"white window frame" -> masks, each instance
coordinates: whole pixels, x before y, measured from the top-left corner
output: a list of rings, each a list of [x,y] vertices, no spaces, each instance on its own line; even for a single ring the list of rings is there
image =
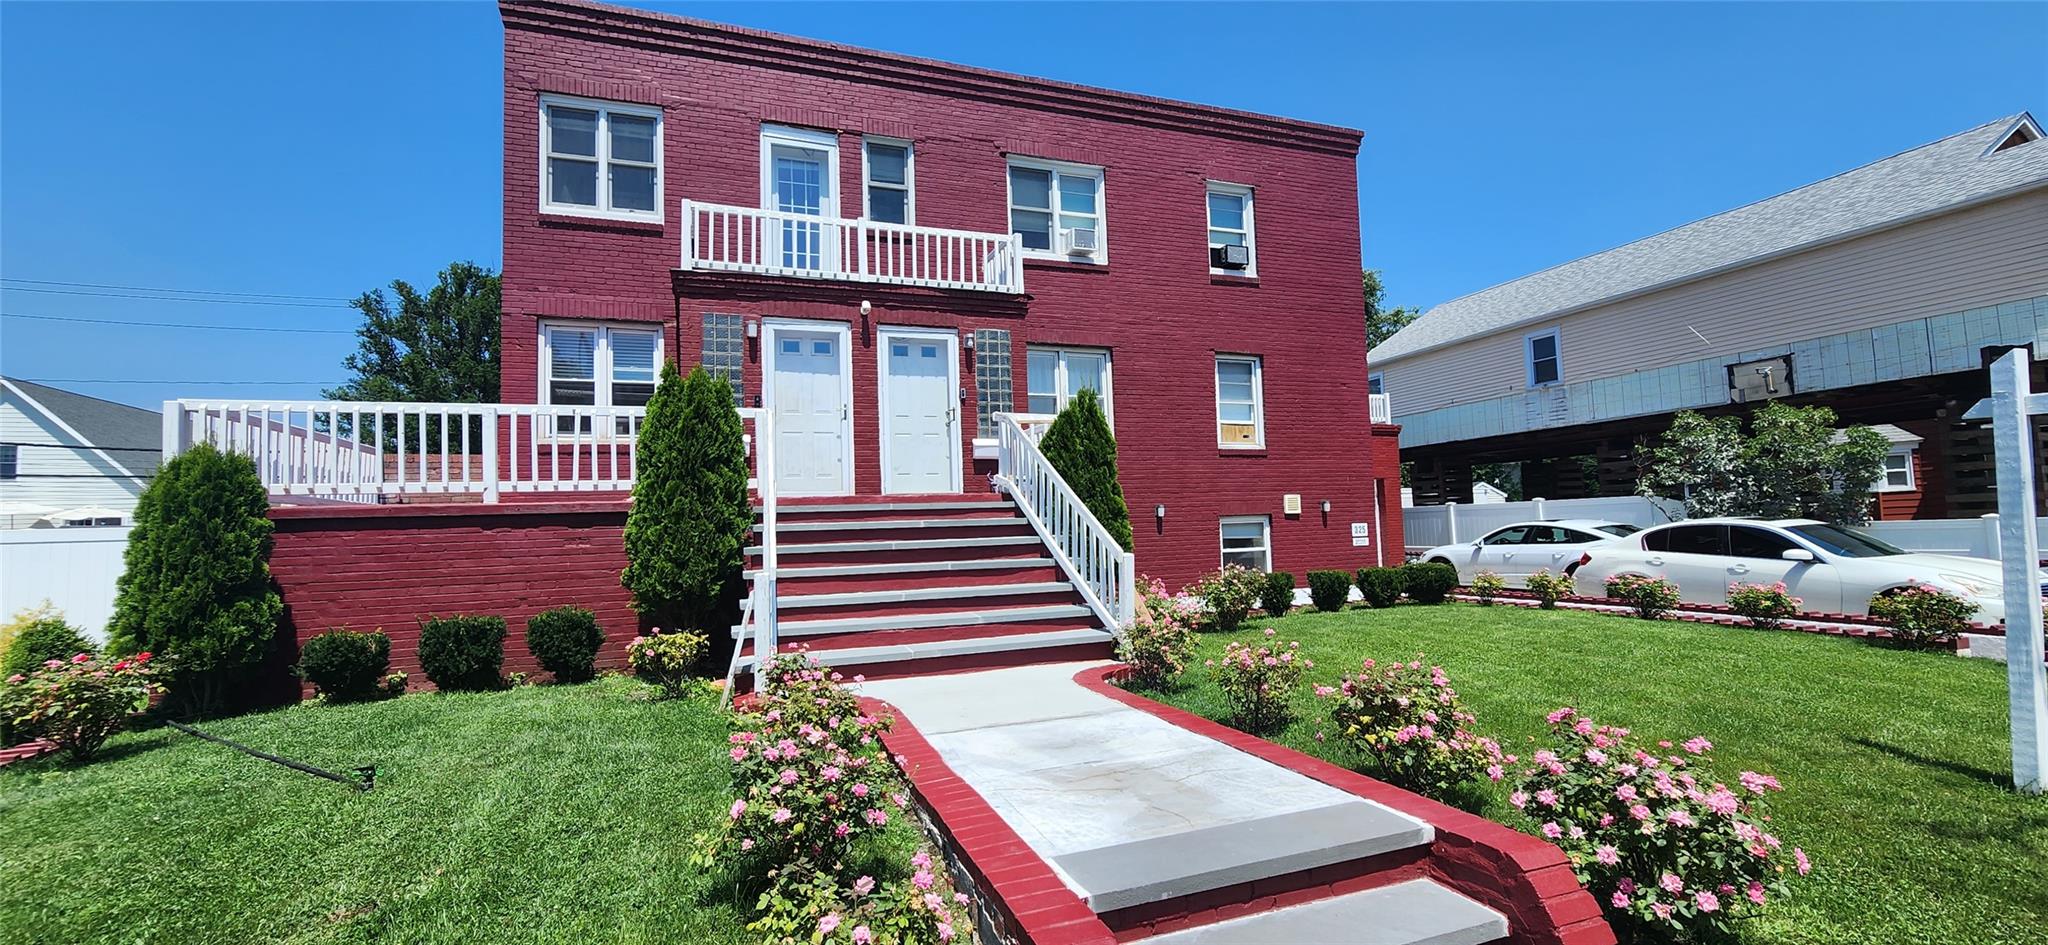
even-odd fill
[[[916,226],[915,195],[915,166],[916,150],[913,141],[884,136],[869,135],[864,137],[862,143],[862,217],[873,221],[870,199],[871,189],[877,187],[893,190],[902,190],[905,195],[905,218],[900,225]],[[905,153],[904,183],[900,185],[883,182],[877,182],[872,179],[869,157],[871,147],[878,144],[888,147],[902,148]]]
[[[827,155],[827,168],[824,183],[824,197],[819,219],[829,221],[840,218],[840,153],[838,136],[832,132],[769,124],[763,124],[761,128],[759,153],[760,173],[760,207],[765,210],[773,210],[774,189],[773,146],[779,144],[805,149],[824,151]]]
[[[658,386],[665,355],[665,333],[659,323],[631,323],[546,319],[539,322],[536,404],[551,405],[552,371],[552,350],[551,331],[593,331],[596,335],[593,353],[593,411],[612,406],[613,386],[615,382],[611,337],[613,332],[631,332],[655,335],[653,356],[654,384]],[[555,423],[541,424],[541,435],[568,437],[592,435],[559,431]],[[615,430],[597,430],[593,423],[593,431],[600,437],[619,436]]]
[[[1885,493],[1917,491],[1918,487],[1914,467],[1916,449],[1912,447],[1896,447],[1889,451],[1885,458],[1887,464],[1871,488],[1873,492]],[[1890,482],[1892,470],[1889,464],[1893,457],[1903,457],[1903,470],[1905,474],[1905,484],[1895,485]]]
[[[1238,515],[1236,516],[1224,516],[1219,519],[1218,535],[1219,541],[1219,566],[1229,563],[1228,556],[1233,553],[1241,555],[1254,550],[1264,558],[1263,567],[1258,569],[1265,573],[1271,573],[1273,565],[1271,515]],[[1261,543],[1255,548],[1245,548],[1231,549],[1224,546],[1224,526],[1233,525],[1256,524],[1260,526],[1262,534]]]
[[[1101,401],[1105,418],[1114,428],[1113,355],[1111,348],[1065,345],[1043,345],[1027,344],[1025,349],[1026,367],[1026,404],[1028,408],[1032,392],[1030,385],[1029,359],[1033,354],[1050,353],[1056,356],[1054,384],[1055,415],[1066,406],[1070,399],[1067,393],[1067,355],[1101,356],[1103,363]]]
[[[1532,389],[1552,387],[1563,383],[1564,375],[1560,328],[1553,327],[1524,335],[1525,371],[1526,386]],[[1556,379],[1539,383],[1536,379],[1536,367],[1537,359],[1534,350],[1536,340],[1546,337],[1552,340],[1554,355],[1552,359],[1556,367]]]
[[[19,478],[19,447],[15,444],[0,444],[0,480],[13,480]]]
[[[540,212],[553,215],[660,223],[664,221],[665,189],[665,123],[661,108],[543,93],[539,98],[539,159],[538,172]],[[565,158],[596,161],[598,206],[554,203],[550,186],[551,128],[548,112],[555,106],[594,111],[599,115],[595,157],[563,154]],[[613,113],[653,119],[654,125],[653,139],[654,205],[653,210],[617,209],[611,207],[610,167],[614,162],[611,153],[610,117]],[[626,166],[647,167],[646,163],[618,161]]]
[[[1214,387],[1215,408],[1213,415],[1216,440],[1219,447],[1225,449],[1265,449],[1263,414],[1263,378],[1262,357],[1257,355],[1231,354],[1218,353],[1212,366],[1212,380]],[[1234,443],[1224,441],[1222,427],[1226,421],[1222,417],[1222,405],[1220,367],[1226,361],[1248,362],[1252,368],[1251,375],[1254,441],[1249,443]]]
[[[1368,377],[1368,393],[1382,395],[1386,394],[1384,376],[1384,372],[1369,372]]]
[[[1210,265],[1211,274],[1251,278],[1257,275],[1257,254],[1255,228],[1254,190],[1251,186],[1211,180],[1207,182],[1204,197],[1205,219],[1208,223],[1205,233],[1205,242],[1210,232],[1218,230],[1239,233],[1243,236],[1248,258],[1248,265],[1241,270],[1223,268]],[[1216,226],[1209,216],[1208,198],[1209,194],[1224,194],[1242,197],[1243,203],[1243,227],[1239,229]],[[1208,246],[1212,250],[1223,244],[1209,242]]]
[[[1045,250],[1024,248],[1019,239],[1019,251],[1026,258],[1062,260],[1087,264],[1107,265],[1108,259],[1107,189],[1104,167],[1009,155],[1007,159],[1004,176],[1006,191],[1005,232],[1015,234],[1009,216],[1017,209],[1043,213],[1040,207],[1019,207],[1016,203],[1010,168],[1025,168],[1051,172],[1049,198],[1052,220],[1051,245]],[[1064,215],[1092,216],[1096,219],[1097,247],[1092,255],[1059,253],[1060,218]],[[1091,214],[1069,214],[1060,207],[1060,180],[1062,176],[1090,178],[1096,183],[1096,210]]]

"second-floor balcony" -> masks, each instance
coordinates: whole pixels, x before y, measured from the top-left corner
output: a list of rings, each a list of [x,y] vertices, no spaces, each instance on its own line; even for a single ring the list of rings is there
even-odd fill
[[[773,276],[1022,294],[1023,270],[1019,241],[1015,236],[848,219],[683,200],[681,269],[746,273]]]

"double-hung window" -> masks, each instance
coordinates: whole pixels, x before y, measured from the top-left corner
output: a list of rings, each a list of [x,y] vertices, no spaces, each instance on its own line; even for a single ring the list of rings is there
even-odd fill
[[[1012,157],[1008,169],[1011,232],[1017,236],[1025,253],[1041,256],[1066,257],[1106,263],[1106,233],[1103,209],[1103,173],[1101,168]]]
[[[1528,386],[1532,388],[1554,385],[1561,381],[1561,355],[1559,331],[1555,328],[1525,336],[1525,343]]]
[[[908,225],[914,223],[914,206],[912,146],[910,142],[894,139],[870,137],[864,141],[864,216],[873,221]]]
[[[1270,516],[1234,516],[1221,518],[1220,527],[1221,565],[1237,565],[1264,572],[1271,569]]]
[[[1254,238],[1253,193],[1250,187],[1211,181],[1207,186],[1208,240],[1212,273],[1250,276],[1256,274],[1256,264]]]
[[[1916,487],[1913,466],[1914,449],[1895,449],[1884,458],[1884,471],[1873,487],[1873,491],[1888,492],[1913,491]]]
[[[1218,442],[1222,447],[1251,448],[1263,446],[1261,361],[1259,357],[1240,355],[1218,355],[1215,363],[1218,433]]]
[[[579,323],[543,323],[541,330],[541,362],[540,404],[601,407],[644,407],[654,392],[661,355],[662,334],[658,329]],[[591,417],[558,416],[554,429],[561,434],[590,434],[594,428]],[[615,417],[614,432],[619,435],[630,434],[636,426],[630,417]]]
[[[1096,391],[1106,418],[1113,418],[1111,407],[1110,356],[1105,348],[1063,348],[1032,346],[1028,352],[1028,412],[1035,414],[1058,414],[1082,388]]]
[[[18,448],[16,444],[0,444],[0,480],[10,480],[15,479],[19,476]]]
[[[660,109],[554,96],[541,97],[542,211],[554,213],[654,221],[661,221],[661,114]]]

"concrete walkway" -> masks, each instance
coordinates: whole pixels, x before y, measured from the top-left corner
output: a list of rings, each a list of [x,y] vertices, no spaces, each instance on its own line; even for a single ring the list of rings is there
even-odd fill
[[[946,761],[1097,914],[1429,844],[1434,837],[1430,825],[1166,722],[1079,685],[1072,677],[1097,663],[1064,663],[869,682],[859,691],[894,705]],[[1286,921],[1363,923],[1383,932],[1358,941],[1478,943],[1506,934],[1502,916],[1426,881],[1330,899],[1318,909],[1289,908],[1233,921],[1231,941],[1303,941]],[[1193,936],[1172,941],[1223,941]]]

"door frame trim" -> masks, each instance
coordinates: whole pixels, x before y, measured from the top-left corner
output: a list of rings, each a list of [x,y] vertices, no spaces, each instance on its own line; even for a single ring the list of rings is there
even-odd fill
[[[882,494],[891,494],[888,479],[889,461],[888,411],[889,383],[888,365],[890,356],[887,345],[891,338],[901,338],[939,341],[947,345],[949,407],[954,411],[948,456],[950,493],[964,492],[963,476],[962,433],[964,426],[960,417],[961,372],[960,363],[960,339],[957,333],[949,330],[903,326],[879,326],[876,333],[877,407],[877,425]]]
[[[856,410],[853,396],[851,352],[851,327],[850,323],[789,318],[763,317],[762,322],[762,375],[761,393],[762,409],[774,415],[774,378],[779,345],[777,336],[781,331],[823,333],[837,335],[840,354],[841,395],[846,415],[841,423],[842,459],[845,473],[843,490],[836,492],[792,492],[787,495],[852,495],[856,493],[857,472],[853,438]]]

